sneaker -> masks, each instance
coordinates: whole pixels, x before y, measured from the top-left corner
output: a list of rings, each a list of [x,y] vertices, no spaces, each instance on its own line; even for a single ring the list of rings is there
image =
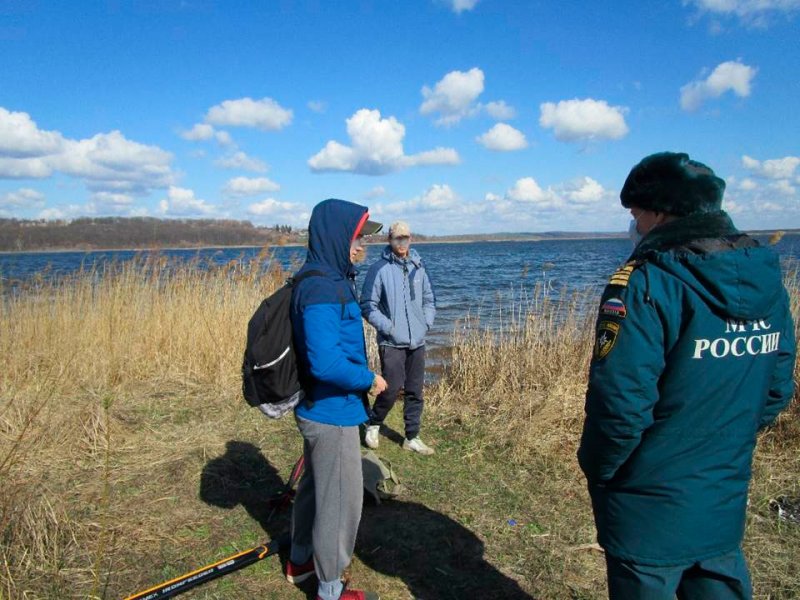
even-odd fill
[[[297,565],[290,560],[286,562],[286,578],[290,583],[297,584],[309,579],[313,575],[315,575],[315,568],[313,556],[307,562],[301,565]]]
[[[380,600],[378,594],[374,592],[350,589],[345,588],[342,592],[339,598],[341,600]],[[321,596],[317,596],[317,600],[321,600]]]
[[[379,437],[380,425],[372,425],[366,427],[365,443],[369,448],[373,449],[377,449],[379,446]]]
[[[403,443],[403,449],[413,451],[425,455],[430,455],[434,454],[435,450],[426,445],[420,438],[421,437],[417,436],[412,439],[405,439]]]

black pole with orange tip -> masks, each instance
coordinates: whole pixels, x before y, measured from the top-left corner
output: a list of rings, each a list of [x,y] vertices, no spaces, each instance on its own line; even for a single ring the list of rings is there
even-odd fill
[[[210,564],[146,590],[127,597],[125,600],[152,600],[170,598],[185,592],[197,586],[250,565],[276,553],[290,542],[288,534],[262,545],[239,553]]]

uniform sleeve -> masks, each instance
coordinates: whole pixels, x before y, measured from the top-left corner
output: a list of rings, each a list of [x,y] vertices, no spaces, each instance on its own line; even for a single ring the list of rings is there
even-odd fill
[[[578,455],[579,463],[589,482],[604,482],[611,479],[639,445],[644,431],[653,424],[653,409],[659,397],[658,382],[665,366],[664,329],[655,306],[645,300],[645,280],[641,271],[634,271],[627,286],[609,285],[604,292],[596,329],[596,337],[586,397],[584,427]]]
[[[778,415],[788,404],[793,397],[794,389],[794,369],[796,357],[796,345],[794,324],[789,306],[788,297],[785,297],[785,310],[784,327],[782,331],[778,349],[778,355],[775,369],[768,392],[764,411],[759,422],[759,429],[769,426],[774,422]]]
[[[341,311],[341,304],[321,303],[306,306],[303,312],[303,321],[307,353],[311,375],[318,380],[348,391],[361,391],[370,389],[375,375],[365,367],[351,362],[344,353],[340,343]]]
[[[386,336],[391,336],[392,324],[390,319],[380,311],[380,302],[383,285],[380,264],[377,266],[373,266],[368,272],[363,285],[362,290],[360,306],[362,315],[367,321],[381,333]]]
[[[424,270],[423,287],[423,294],[422,298],[423,306],[423,311],[427,327],[429,329],[433,326],[436,312],[435,303],[435,297],[431,283],[426,269]]]

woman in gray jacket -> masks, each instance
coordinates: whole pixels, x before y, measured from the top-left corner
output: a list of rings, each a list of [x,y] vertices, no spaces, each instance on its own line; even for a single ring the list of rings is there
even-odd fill
[[[419,436],[423,406],[423,392],[425,361],[425,335],[433,325],[435,313],[435,299],[431,284],[419,254],[410,248],[411,234],[409,225],[399,220],[389,228],[389,244],[383,251],[380,259],[370,267],[363,286],[360,305],[363,317],[376,328],[382,374],[388,385],[387,389],[378,396],[371,411],[365,442],[371,448],[378,448],[380,426],[393,406],[400,388],[404,388],[404,405],[405,439],[402,448],[426,455],[434,454],[434,450],[423,443]]]

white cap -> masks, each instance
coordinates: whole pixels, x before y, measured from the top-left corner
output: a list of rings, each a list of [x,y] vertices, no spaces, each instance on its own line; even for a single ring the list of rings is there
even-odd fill
[[[389,236],[390,238],[406,236],[411,236],[411,231],[409,226],[406,222],[402,221],[396,221],[390,226],[389,231]]]

